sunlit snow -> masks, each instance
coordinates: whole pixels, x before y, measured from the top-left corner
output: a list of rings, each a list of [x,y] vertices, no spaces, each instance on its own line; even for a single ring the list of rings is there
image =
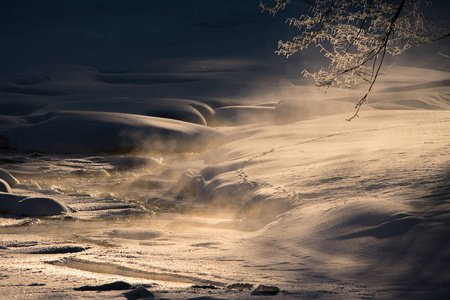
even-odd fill
[[[364,88],[318,90],[310,80],[299,78],[302,67],[314,68],[324,62],[314,48],[288,59],[274,55],[278,39],[288,37],[284,23],[287,11],[274,17],[262,14],[256,1],[78,1],[7,1],[0,2],[0,228],[0,299],[91,298],[130,298],[127,290],[88,290],[122,280],[136,287],[142,285],[158,298],[181,299],[268,299],[262,291],[276,291],[275,299],[443,299],[450,295],[450,90],[449,59],[437,53],[449,53],[448,40],[417,48],[399,58],[386,75],[380,77],[359,117],[347,123]],[[438,24],[446,23],[446,1],[436,1],[432,16]],[[308,1],[292,1],[295,9],[306,10]]]

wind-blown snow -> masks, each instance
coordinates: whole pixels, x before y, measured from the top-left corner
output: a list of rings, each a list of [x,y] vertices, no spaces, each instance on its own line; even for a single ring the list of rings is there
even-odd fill
[[[234,299],[267,297],[251,293],[260,285],[280,287],[280,299],[424,299],[449,297],[450,227],[450,115],[449,60],[436,52],[448,53],[448,40],[411,50],[379,80],[357,119],[345,122],[354,112],[354,103],[365,93],[364,87],[353,90],[337,89],[319,90],[307,80],[298,78],[302,67],[314,68],[324,63],[312,48],[289,60],[274,55],[277,41],[292,36],[283,19],[292,13],[286,10],[275,17],[260,14],[257,1],[112,1],[0,2],[0,126],[0,284],[0,298],[26,299],[38,295],[45,297],[93,298],[124,297],[119,291],[82,291],[73,289],[124,280],[134,285],[145,284],[159,298],[187,299],[199,296]],[[447,23],[445,1],[437,1],[434,18],[438,24]],[[308,1],[292,1],[295,8],[306,9]]]

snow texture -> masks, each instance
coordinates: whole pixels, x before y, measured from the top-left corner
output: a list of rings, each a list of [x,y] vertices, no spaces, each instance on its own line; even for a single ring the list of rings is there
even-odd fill
[[[278,40],[292,36],[284,20],[308,9],[309,1],[292,1],[291,6],[299,11],[281,11],[274,17],[262,14],[256,1],[159,1],[5,1],[0,1],[0,163],[0,299],[59,298],[83,299],[152,296],[173,299],[266,299],[269,293],[273,299],[441,299],[449,298],[450,226],[450,89],[449,60],[440,54],[449,54],[448,40],[416,48],[402,54],[386,75],[380,76],[358,119],[346,122],[354,113],[354,104],[365,92],[365,88],[319,90],[307,79],[299,78],[302,68],[319,69],[326,63],[313,48],[287,59],[274,55]],[[426,8],[431,21],[448,27],[448,1],[435,1],[433,7]],[[113,288],[117,286],[135,290],[126,294]]]

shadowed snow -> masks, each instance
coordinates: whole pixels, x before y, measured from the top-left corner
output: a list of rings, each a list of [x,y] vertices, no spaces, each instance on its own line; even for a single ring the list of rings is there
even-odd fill
[[[63,111],[50,113],[26,119],[25,123],[15,127],[0,131],[0,135],[8,140],[6,147],[7,149],[32,152],[33,151],[51,153],[84,153],[107,152],[124,152],[133,150],[150,151],[197,151],[221,138],[223,134],[219,131],[202,126],[178,121],[160,118],[118,113],[98,112]]]

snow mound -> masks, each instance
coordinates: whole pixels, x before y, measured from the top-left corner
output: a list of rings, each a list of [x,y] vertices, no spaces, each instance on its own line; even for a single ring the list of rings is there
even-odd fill
[[[202,125],[206,125],[208,121],[210,121],[214,114],[213,109],[207,105],[199,101],[180,99],[150,99],[135,98],[131,99],[95,99],[75,101],[71,101],[53,104],[47,106],[34,112],[33,115],[40,115],[54,111],[85,111],[108,112],[116,112],[134,114],[165,118],[178,120]]]
[[[8,183],[2,179],[0,179],[0,192],[9,193],[11,192],[11,189]]]
[[[1,192],[0,193],[0,213],[6,213],[10,211],[16,207],[19,201],[20,201],[27,197],[18,195]]]
[[[373,237],[381,239],[400,235],[411,229],[421,221],[417,218],[411,216],[407,211],[411,209],[407,205],[389,202],[376,199],[366,199],[366,201],[359,201],[346,204],[333,210],[328,211],[323,215],[326,216],[327,222],[319,226],[320,232],[327,232],[330,238],[338,240],[342,240],[365,237]]]
[[[133,150],[150,151],[197,151],[224,136],[220,131],[203,126],[179,121],[139,115],[105,112],[58,111],[41,115],[23,118],[24,122],[17,126],[0,131],[0,137],[7,140],[6,148],[22,151],[52,153],[87,153],[110,152],[125,152]]]
[[[59,201],[51,198],[41,197],[29,197],[31,198],[26,198],[18,202],[16,207],[10,211],[10,214],[18,216],[32,217],[41,216],[52,216],[66,214],[70,213],[71,211],[66,205]]]
[[[18,183],[19,185],[19,181],[7,171],[1,168],[0,169],[0,179],[4,180],[10,187],[15,187]]]
[[[235,212],[245,205],[246,201],[251,198],[252,193],[258,189],[257,182],[242,181],[236,182],[232,180],[234,172],[226,172],[219,174],[209,180],[194,170],[187,170],[181,177],[171,191],[175,199],[183,199],[184,204],[190,203],[193,204],[203,204],[212,205],[223,209],[230,210]]]

